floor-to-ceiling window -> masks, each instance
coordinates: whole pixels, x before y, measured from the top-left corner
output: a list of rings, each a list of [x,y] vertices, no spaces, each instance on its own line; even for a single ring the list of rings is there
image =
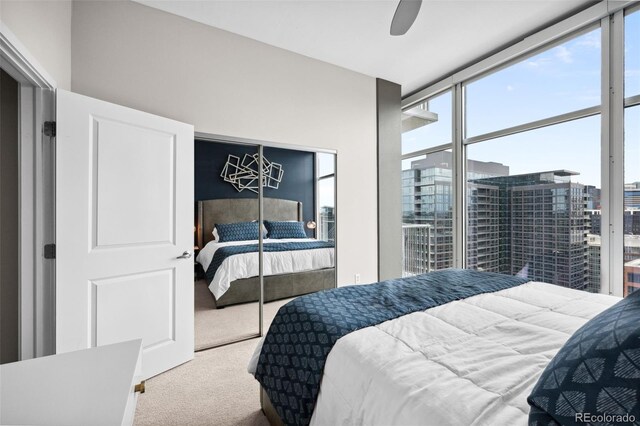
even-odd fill
[[[622,10],[623,5],[599,3],[575,16],[545,29],[492,56],[459,71],[403,99],[402,183],[405,276],[446,267],[459,266],[522,276],[586,291],[626,295],[640,287],[640,6]],[[435,247],[438,236],[447,245]],[[448,213],[438,220],[437,210]],[[439,252],[446,261],[437,262]]]
[[[475,269],[526,276],[532,279],[582,290],[600,292],[600,258],[599,223],[591,223],[599,218],[601,182],[600,138],[601,28],[594,28],[530,56],[520,59],[507,67],[465,84],[467,163],[467,245],[466,266]]]
[[[624,115],[624,172],[623,215],[624,238],[623,264],[624,296],[640,289],[640,10],[630,12],[625,16],[624,45],[624,87],[625,106]]]
[[[402,226],[403,244],[403,276],[413,275],[453,266],[453,208],[452,153],[451,149],[452,135],[452,92],[449,90],[431,97],[413,108],[404,111],[402,117],[402,194],[403,222]]]

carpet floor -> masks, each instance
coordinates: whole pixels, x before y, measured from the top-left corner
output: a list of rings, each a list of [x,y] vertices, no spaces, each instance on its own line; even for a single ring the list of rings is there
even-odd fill
[[[199,280],[195,282],[194,295],[194,306],[195,346],[196,350],[222,344],[245,337],[249,337],[258,333],[259,329],[259,306],[257,302],[228,306],[222,309],[216,309],[214,297],[208,288],[205,280]],[[264,304],[265,333],[279,308],[291,299],[285,299]]]
[[[146,393],[139,395],[134,425],[139,426],[180,425],[218,425],[269,426],[268,421],[260,409],[259,394],[259,384],[247,371],[247,364],[259,339],[250,340],[196,353],[193,360],[148,380],[146,384]]]
[[[195,353],[193,360],[146,381],[146,393],[139,395],[134,424],[136,426],[187,425],[217,425],[268,426],[269,424],[260,407],[258,382],[247,371],[247,365],[259,338],[249,340]],[[222,342],[239,336],[258,332],[258,303],[238,305],[216,310],[213,299],[204,281],[197,281],[195,291],[195,334],[196,348]],[[288,299],[264,304],[264,326],[266,331],[277,311]]]

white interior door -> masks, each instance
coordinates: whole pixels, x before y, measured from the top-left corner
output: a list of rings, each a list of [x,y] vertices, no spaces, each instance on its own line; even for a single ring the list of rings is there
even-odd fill
[[[56,184],[56,352],[60,353],[139,338],[143,338],[142,373],[148,378],[193,358],[194,338],[193,317],[193,259],[180,255],[193,252],[193,155],[194,135],[193,126],[65,91],[57,90]]]

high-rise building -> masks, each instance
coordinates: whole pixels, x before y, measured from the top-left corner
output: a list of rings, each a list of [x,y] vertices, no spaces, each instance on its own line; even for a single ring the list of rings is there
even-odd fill
[[[578,173],[562,170],[509,176],[509,167],[501,164],[469,161],[467,165],[468,224],[467,229],[467,267],[509,274],[515,274],[526,268],[529,278],[584,290],[590,282],[586,236],[588,229],[585,214],[586,201],[590,196],[592,201],[597,193],[593,187],[587,191],[583,185],[571,182],[571,177]],[[451,152],[442,152],[411,163],[411,169],[403,171],[403,199],[405,274],[414,274],[453,266],[453,238]]]
[[[601,208],[601,189],[597,188],[592,185],[585,185],[584,190],[586,198],[586,209],[591,210],[596,210]]]
[[[431,251],[434,246],[434,227],[429,224],[403,224],[403,276],[415,275],[432,271],[431,261],[432,263],[432,256]]]
[[[640,209],[636,208],[626,208],[624,212],[624,224],[623,222],[624,233],[628,235],[640,235]]]
[[[322,206],[320,210],[319,218],[318,231],[318,238],[324,241],[328,241],[335,242],[335,213],[333,207]]]
[[[601,235],[601,223],[602,221],[601,210],[585,210],[585,214],[587,221],[588,233],[596,235]]]
[[[423,243],[429,246],[424,248],[422,255],[426,256],[424,272],[451,267],[453,255],[452,220],[452,202],[451,153],[444,152],[428,156],[424,159],[411,162],[411,169],[403,170],[403,224],[431,225],[434,232],[431,238]],[[409,243],[405,235],[405,245]],[[409,249],[404,253],[410,253]]]
[[[640,235],[624,235],[624,246],[623,259],[625,263],[631,261],[635,260],[640,258]]]
[[[625,209],[640,209],[640,182],[633,182],[635,183],[624,184],[624,205]]]
[[[429,155],[425,158],[411,162],[411,168],[403,171],[403,229],[405,264],[405,275],[421,273],[453,266],[453,216],[452,157],[451,152],[445,151]],[[510,172],[508,167],[498,163],[489,162],[469,161],[467,166],[469,179],[485,178],[495,176],[506,176]],[[476,205],[481,223],[489,221],[490,211],[497,208],[495,201],[480,197],[481,201]],[[484,231],[488,228],[482,226],[478,232],[485,240],[492,235]],[[409,226],[405,225],[423,225],[423,227]]]
[[[625,235],[640,235],[640,209],[630,208],[632,209],[625,209],[623,219],[623,231]],[[600,210],[586,210],[585,213],[587,217],[587,225],[591,234],[601,235],[601,220],[602,218]]]
[[[640,258],[635,260],[624,263],[624,297],[636,291],[640,291]]]
[[[589,234],[587,236],[587,249],[588,271],[588,280],[587,291],[592,292],[599,292],[601,288],[601,235]]]
[[[467,230],[467,264],[469,268],[493,272],[501,272],[501,251],[508,249],[502,245],[500,236],[506,223],[501,213],[502,199],[503,195],[498,186],[469,182],[467,186],[468,211]]]
[[[624,255],[623,259],[624,263],[624,295],[625,297],[636,289],[640,287],[640,236],[636,235],[624,235]],[[587,234],[587,248],[589,279],[587,290],[593,292],[600,292],[601,266],[601,235]]]
[[[577,173],[565,170],[551,171],[482,179],[477,179],[471,183],[498,187],[500,192],[499,227],[499,264],[497,272],[515,274],[527,267],[528,277],[535,280],[553,283],[572,288],[585,289],[588,283],[584,185],[570,181]]]

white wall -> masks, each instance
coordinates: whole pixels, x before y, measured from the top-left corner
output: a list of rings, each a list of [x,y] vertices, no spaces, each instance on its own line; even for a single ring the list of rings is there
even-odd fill
[[[0,19],[13,33],[56,82],[59,88],[70,90],[71,85],[71,23],[72,1],[34,1],[0,0]]]
[[[376,89],[375,79],[131,2],[74,2],[72,25],[72,91],[193,124],[196,131],[230,136],[338,150],[338,259],[340,284],[354,283],[354,274],[361,273],[363,283],[377,281]]]

